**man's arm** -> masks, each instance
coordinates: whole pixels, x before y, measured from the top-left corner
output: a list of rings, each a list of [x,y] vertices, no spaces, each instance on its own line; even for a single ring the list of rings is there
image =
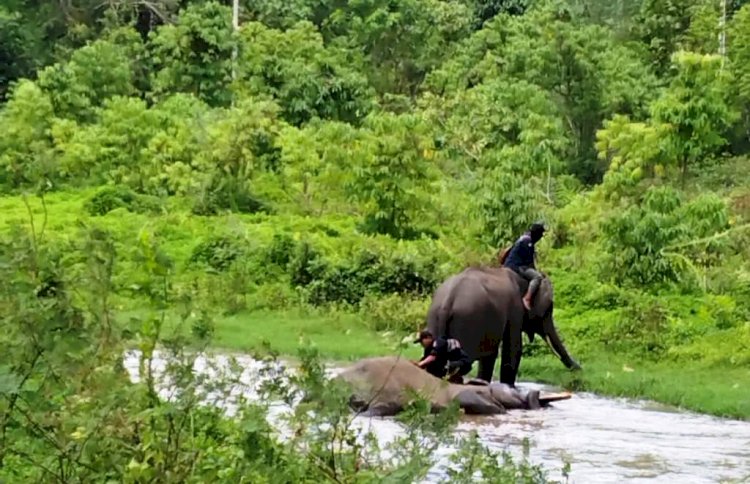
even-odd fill
[[[416,364],[418,367],[423,368],[433,362],[436,358],[435,354],[431,354],[425,358],[417,363]]]

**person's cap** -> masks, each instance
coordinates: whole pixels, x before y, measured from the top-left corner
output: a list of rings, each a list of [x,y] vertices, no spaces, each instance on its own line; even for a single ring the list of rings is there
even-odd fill
[[[534,222],[530,227],[530,232],[535,233],[544,233],[546,230],[545,225],[541,222]]]
[[[420,343],[424,338],[433,337],[432,333],[430,331],[426,330],[422,330],[419,334],[417,339],[414,340],[414,343]]]

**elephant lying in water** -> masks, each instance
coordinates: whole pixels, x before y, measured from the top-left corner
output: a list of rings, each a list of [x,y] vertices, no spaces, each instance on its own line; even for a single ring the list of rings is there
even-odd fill
[[[537,409],[548,404],[552,401],[570,398],[570,394],[560,394],[549,396],[542,396],[535,390],[524,393],[507,385],[499,383],[476,385],[461,385],[448,383],[433,376],[405,359],[397,357],[380,357],[361,360],[343,371],[335,377],[345,382],[353,389],[350,404],[354,410],[370,416],[391,416],[400,412],[412,399],[411,391],[418,393],[431,402],[433,411],[439,411],[446,408],[452,401],[457,401],[460,407],[468,414],[481,414],[485,415],[505,413],[506,409]]]

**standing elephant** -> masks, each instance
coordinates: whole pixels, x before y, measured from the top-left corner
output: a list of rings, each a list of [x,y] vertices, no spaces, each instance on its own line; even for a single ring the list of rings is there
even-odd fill
[[[478,378],[490,382],[502,340],[500,381],[511,386],[515,384],[522,353],[522,331],[526,332],[531,341],[536,333],[541,336],[552,350],[569,369],[580,369],[579,365],[569,354],[562,342],[554,324],[553,315],[553,294],[551,282],[545,276],[536,293],[531,310],[526,311],[521,300],[529,282],[508,268],[471,267],[451,277],[438,287],[433,296],[432,303],[427,316],[427,329],[435,335],[457,339],[472,360],[479,360]]]

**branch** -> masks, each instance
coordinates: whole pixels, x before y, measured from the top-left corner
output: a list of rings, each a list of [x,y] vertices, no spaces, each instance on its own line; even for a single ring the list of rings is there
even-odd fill
[[[42,350],[38,349],[31,362],[29,370],[24,376],[18,386],[16,392],[10,397],[8,407],[3,415],[2,428],[0,436],[0,469],[3,465],[5,454],[5,446],[7,430],[11,415],[15,408],[16,403],[19,397],[19,393],[25,384],[32,375],[37,362],[42,354]]]
[[[735,231],[741,231],[750,228],[750,223],[739,226],[730,228],[723,232],[706,237],[682,243],[671,245],[661,249],[660,253],[663,255],[667,254],[671,250],[708,243],[726,236]]]

